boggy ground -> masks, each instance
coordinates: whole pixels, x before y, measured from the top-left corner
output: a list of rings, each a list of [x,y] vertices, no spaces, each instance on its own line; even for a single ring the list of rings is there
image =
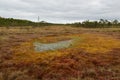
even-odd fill
[[[119,28],[101,29],[86,29],[82,28],[64,27],[59,26],[57,27],[52,27],[32,28],[16,28],[18,27],[6,29],[8,28],[0,28],[0,80],[120,80],[120,30]],[[56,50],[54,51],[36,52],[34,50],[33,42],[38,41],[45,43],[50,43],[67,40],[71,40],[69,39],[74,39],[76,40],[72,46],[66,49]]]

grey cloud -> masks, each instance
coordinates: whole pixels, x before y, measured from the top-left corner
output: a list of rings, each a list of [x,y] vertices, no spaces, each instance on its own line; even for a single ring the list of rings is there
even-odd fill
[[[118,0],[111,1],[105,0],[10,0],[8,3],[8,0],[0,0],[0,16],[7,17],[20,18],[25,19],[29,19],[35,21],[37,20],[37,16],[40,16],[40,19],[43,20],[51,22],[71,22],[85,20],[89,20],[87,19],[93,20],[97,20],[101,18],[110,19],[119,19],[120,15],[120,9],[119,11],[120,6],[119,3],[120,1]]]

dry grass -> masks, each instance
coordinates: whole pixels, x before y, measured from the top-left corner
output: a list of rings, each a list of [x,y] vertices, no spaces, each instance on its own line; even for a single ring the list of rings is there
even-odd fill
[[[6,29],[0,33],[4,32],[0,37],[1,42],[0,49],[0,79],[3,80],[55,80],[119,80],[120,78],[120,36],[116,32],[110,31],[109,32],[110,35],[108,37],[108,32],[104,32],[93,30],[84,29],[80,28],[64,27],[46,27],[42,28],[30,28],[28,32],[26,29],[17,29],[19,30],[13,29]],[[56,42],[64,40],[68,40],[69,39],[75,39],[75,40],[72,46],[66,49],[56,50],[54,51],[36,52],[34,50],[33,42],[37,40],[41,42],[46,43]]]

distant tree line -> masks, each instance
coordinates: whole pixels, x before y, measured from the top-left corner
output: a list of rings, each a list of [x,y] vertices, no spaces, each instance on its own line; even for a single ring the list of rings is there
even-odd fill
[[[54,25],[52,23],[48,23],[44,21],[38,22],[34,22],[27,20],[16,19],[10,18],[6,18],[0,17],[0,27],[2,27],[7,26],[5,27],[9,26],[8,27],[21,26],[43,26]]]
[[[110,21],[108,20],[101,19],[98,21],[89,21],[89,20],[81,22],[71,23],[73,24],[66,24],[69,25],[76,27],[80,27],[91,28],[107,28],[116,27],[120,27],[120,22],[117,20]]]
[[[77,27],[92,28],[107,28],[116,27],[120,27],[120,22],[117,20],[110,21],[108,20],[101,19],[98,21],[93,21],[87,20],[82,22],[78,22],[69,24],[54,24],[56,23],[52,24],[54,23],[50,23],[43,21],[38,22],[34,22],[27,20],[16,19],[10,18],[6,18],[0,17],[0,27],[8,27],[21,26],[19,27],[28,26],[39,27],[46,26],[61,25],[68,26],[69,25],[70,26]]]

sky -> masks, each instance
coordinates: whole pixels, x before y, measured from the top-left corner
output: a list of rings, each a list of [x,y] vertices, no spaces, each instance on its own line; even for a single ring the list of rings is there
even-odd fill
[[[38,21],[38,16],[40,17],[40,21],[45,21],[50,22],[61,23],[76,22],[86,20],[94,20],[105,19],[112,20],[116,19],[120,20],[120,0],[0,0],[0,16],[3,17],[10,18],[25,19],[33,21]]]

